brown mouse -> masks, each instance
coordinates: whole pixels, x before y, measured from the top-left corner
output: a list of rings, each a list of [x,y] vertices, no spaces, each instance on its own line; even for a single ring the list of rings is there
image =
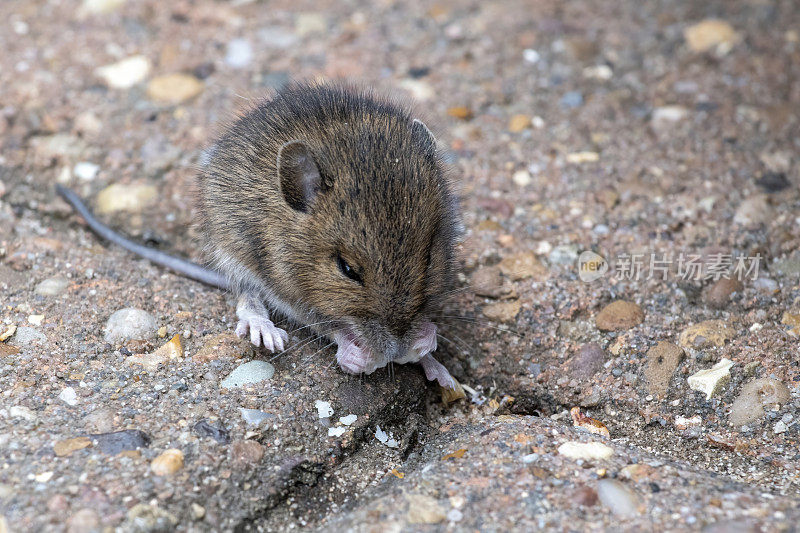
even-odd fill
[[[458,205],[431,131],[403,107],[360,90],[339,86],[294,84],[240,116],[203,156],[197,191],[204,245],[214,271],[128,241],[96,221],[73,193],[61,187],[59,191],[100,235],[153,261],[211,285],[229,289],[238,296],[236,333],[275,352],[282,350],[289,337],[271,321],[268,308],[321,333],[338,343],[337,360],[344,372],[368,374],[390,363],[421,362],[427,377],[446,387],[456,386],[448,371],[431,354],[437,347],[437,327],[432,321],[444,296],[454,282]]]

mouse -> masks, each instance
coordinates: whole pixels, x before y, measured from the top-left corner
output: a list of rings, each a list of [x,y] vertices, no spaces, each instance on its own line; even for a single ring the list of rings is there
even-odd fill
[[[292,83],[239,115],[201,155],[196,190],[202,248],[210,266],[202,266],[134,242],[101,223],[74,192],[59,184],[56,190],[99,236],[153,262],[208,285],[232,292],[237,300],[235,333],[272,352],[282,352],[289,342],[288,333],[274,324],[274,312],[337,343],[336,362],[348,374],[369,374],[390,364],[419,363],[428,379],[453,390],[457,382],[432,353],[437,349],[437,315],[448,291],[454,286],[457,265],[455,247],[460,225],[459,205],[454,186],[432,131],[405,106],[366,89],[331,83]]]

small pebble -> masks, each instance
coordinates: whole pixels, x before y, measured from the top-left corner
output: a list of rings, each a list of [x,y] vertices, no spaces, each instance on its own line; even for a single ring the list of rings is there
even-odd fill
[[[570,265],[575,263],[578,257],[578,247],[572,243],[567,245],[559,245],[555,247],[549,252],[541,252],[544,253],[548,253],[548,260],[551,264],[558,265]]]
[[[684,350],[678,346],[668,341],[660,341],[658,344],[650,348],[646,354],[647,360],[647,366],[645,367],[644,376],[648,386],[648,390],[651,394],[658,395],[662,395],[666,394],[670,382],[674,373],[684,356]]]
[[[770,378],[761,378],[746,383],[734,401],[731,407],[729,419],[733,426],[742,426],[754,422],[765,416],[766,412],[765,408],[775,405],[784,405],[790,400],[791,396],[789,389],[783,382]]]
[[[193,502],[191,506],[193,518],[196,520],[200,520],[204,518],[206,511],[204,507],[194,502]]]
[[[125,430],[109,433],[93,434],[89,436],[96,448],[106,455],[116,455],[124,451],[136,450],[149,447],[151,440],[149,435],[139,430]]]
[[[643,322],[645,317],[643,310],[636,303],[621,300],[617,300],[604,307],[597,316],[595,320],[597,328],[603,331],[619,331],[629,329]]]
[[[601,479],[597,485],[597,496],[601,503],[611,510],[613,514],[621,518],[630,518],[639,514],[640,499],[631,489],[621,482],[613,479]]]
[[[473,273],[470,280],[470,284],[475,294],[495,299],[506,298],[516,298],[516,293],[511,283],[501,275],[500,269],[496,266],[490,267],[480,267]]]
[[[663,106],[654,109],[651,116],[651,126],[656,132],[670,128],[676,123],[686,118],[688,114],[688,110],[686,108],[679,106]]]
[[[767,195],[763,194],[758,194],[747,198],[741,202],[734,215],[734,223],[749,228],[753,228],[770,223],[774,216],[774,211],[769,202]]]
[[[151,469],[153,473],[159,476],[168,476],[173,474],[182,468],[184,464],[184,455],[182,451],[178,449],[168,449],[151,461]]]
[[[578,380],[585,380],[590,378],[603,368],[606,357],[604,350],[596,343],[593,342],[582,345],[578,353],[573,357],[569,367],[571,377]]]
[[[273,414],[258,410],[254,409],[239,408],[243,420],[250,426],[259,426],[269,419],[274,418]]]
[[[129,509],[126,516],[126,520],[118,526],[119,531],[157,533],[170,531],[174,531],[178,523],[178,519],[174,515],[154,504],[139,503]]]
[[[105,329],[105,341],[114,344],[121,343],[131,340],[145,340],[154,336],[157,330],[157,321],[152,315],[143,310],[132,308],[126,308],[114,312],[108,320]]]
[[[237,440],[232,443],[229,448],[229,457],[234,465],[243,466],[251,465],[260,462],[264,455],[265,451],[264,446],[257,442],[252,440]]]
[[[527,62],[532,64],[536,64],[540,59],[540,54],[536,50],[532,49],[524,49],[523,52],[523,59]]]
[[[35,289],[35,293],[44,296],[57,296],[63,293],[69,285],[69,281],[63,277],[56,276],[44,280],[37,285]]]
[[[88,162],[79,162],[74,166],[73,170],[73,174],[79,179],[83,181],[89,181],[93,180],[96,176],[100,168],[98,165]]]
[[[78,401],[77,393],[73,387],[67,387],[62,390],[58,397],[62,401],[71,406],[77,405]]]
[[[447,513],[446,517],[449,522],[458,522],[462,520],[463,518],[463,514],[460,510],[456,509],[452,509]]]
[[[53,449],[56,455],[60,457],[67,456],[78,450],[91,446],[92,443],[90,439],[86,437],[79,437],[75,438],[58,441],[53,444]]]
[[[523,187],[529,185],[532,181],[532,177],[530,173],[526,170],[519,170],[514,173],[512,177],[512,181],[517,185]]]
[[[321,419],[328,418],[332,416],[334,412],[330,402],[319,400],[315,400],[315,407],[318,412],[318,417]]]
[[[594,489],[585,485],[579,485],[572,494],[572,500],[578,505],[584,507],[590,507],[596,505],[598,501],[598,494]]]
[[[483,314],[490,320],[503,323],[513,323],[521,308],[521,303],[518,301],[512,301],[510,302],[502,302],[485,305],[482,309]]]
[[[238,367],[227,377],[221,383],[221,387],[226,389],[243,387],[245,385],[250,385],[271,379],[275,372],[274,366],[268,362],[255,360],[243,364]]]
[[[531,117],[523,114],[513,115],[509,121],[508,128],[511,132],[517,133],[529,128],[531,125]]]
[[[609,66],[605,65],[598,65],[584,68],[583,73],[584,77],[605,81],[611,79],[613,76],[613,71]]]
[[[204,419],[199,421],[192,427],[195,434],[201,437],[210,437],[222,444],[226,444],[230,443],[230,435],[228,430],[218,422],[215,424],[210,423],[208,420]],[[240,412],[245,410],[240,408]],[[254,410],[246,410],[249,411],[256,411]]]
[[[340,423],[341,423],[346,426],[350,426],[352,424],[357,420],[358,416],[354,414],[350,414],[339,419]]]
[[[113,184],[100,191],[96,199],[97,213],[106,214],[121,211],[136,213],[140,212],[151,203],[153,202],[157,195],[157,190],[153,185],[137,184]]]
[[[115,63],[100,67],[95,70],[96,75],[102,79],[110,88],[119,89],[127,89],[143,81],[147,76],[150,70],[150,62],[145,56],[137,55],[122,60]]]
[[[203,344],[197,352],[192,356],[192,360],[197,363],[203,363],[215,360],[229,358],[238,359],[253,356],[253,351],[252,344],[246,339],[242,339],[231,332],[225,332],[217,334],[203,336]]]
[[[742,283],[737,278],[720,278],[704,292],[704,299],[707,305],[716,308],[724,308],[730,303],[731,297],[734,293],[742,291],[743,287]]]
[[[756,180],[756,184],[768,193],[772,193],[779,192],[790,187],[791,184],[787,178],[785,172],[767,172]]]
[[[465,120],[465,121],[470,119],[474,116],[472,110],[467,107],[463,106],[455,106],[457,107],[452,107],[447,110],[448,115],[458,119]]]
[[[568,153],[565,158],[566,162],[572,164],[580,164],[596,162],[600,159],[599,153],[591,151],[583,151],[581,152],[576,152]]]
[[[711,368],[698,371],[688,378],[688,386],[693,390],[704,392],[707,400],[718,394],[725,385],[729,382],[731,378],[729,369],[735,364],[731,360],[724,358]]]
[[[712,346],[722,347],[729,340],[735,337],[736,332],[732,326],[721,320],[707,320],[688,327],[679,335],[679,344],[687,348],[701,349]]]
[[[252,62],[254,54],[252,46],[246,39],[233,39],[228,43],[225,58],[225,63],[234,68],[245,68]]]
[[[547,270],[533,253],[529,252],[523,252],[508,256],[502,259],[498,265],[499,270],[507,277],[514,281],[519,281],[534,277],[540,277],[546,274]]]
[[[591,442],[568,441],[558,447],[558,453],[570,459],[577,460],[603,460],[611,458],[614,453],[614,449],[605,444],[593,441]]]
[[[205,88],[204,83],[193,75],[181,73],[175,73],[157,77],[153,79],[148,83],[147,90],[147,95],[150,99],[159,103],[168,104],[177,104],[185,102],[194,98],[200,94]]]
[[[729,51],[741,38],[729,23],[723,20],[715,19],[706,19],[698,23],[684,28],[684,37],[689,48],[694,52],[702,53],[700,52],[714,51],[719,55],[723,55]]]
[[[21,406],[11,406],[8,411],[9,417],[14,418],[21,418],[30,421],[34,421],[37,417],[35,413],[27,407]]]
[[[560,100],[560,105],[564,108],[572,109],[579,107],[583,104],[584,99],[582,93],[578,91],[571,91],[564,94]]]
[[[406,498],[408,505],[407,521],[411,524],[436,524],[445,520],[447,516],[437,500],[429,496],[417,494],[407,494]]]
[[[299,13],[295,19],[295,31],[298,36],[302,37],[316,33],[323,33],[327,31],[328,27],[327,19],[322,14],[313,12],[309,12],[307,13]]]
[[[98,15],[110,13],[116,10],[125,4],[126,0],[83,0],[80,9],[80,13],[86,15]]]
[[[339,437],[344,434],[347,430],[345,427],[339,426],[338,427],[334,427],[328,428],[328,436],[331,437]]]

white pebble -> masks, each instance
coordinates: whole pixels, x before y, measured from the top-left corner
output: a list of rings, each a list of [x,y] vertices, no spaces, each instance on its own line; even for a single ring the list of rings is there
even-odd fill
[[[67,387],[59,394],[59,398],[66,403],[71,406],[75,406],[78,402],[77,395],[75,389],[71,387]]]
[[[528,185],[532,182],[532,177],[530,173],[526,170],[519,170],[513,174],[512,179],[514,183],[518,185],[523,187]]]
[[[341,426],[339,427],[332,427],[328,429],[328,436],[331,437],[338,437],[342,435],[346,432],[346,428]]]
[[[540,59],[540,54],[536,50],[532,49],[525,49],[523,52],[523,57],[526,62],[533,64],[537,63]]]
[[[122,342],[130,340],[143,340],[154,336],[157,329],[157,322],[155,317],[143,310],[132,308],[119,310],[112,314],[107,323],[105,337],[106,342],[113,343]]]
[[[318,411],[319,419],[328,418],[333,415],[334,411],[331,406],[330,402],[320,400],[316,400],[315,406]]]
[[[569,441],[559,446],[558,451],[561,455],[574,460],[600,460],[607,459],[613,456],[613,449],[605,444],[598,442],[589,442],[587,443],[575,441]]]
[[[95,70],[96,75],[103,79],[109,87],[117,89],[127,89],[137,84],[146,78],[150,70],[150,62],[145,56],[137,55],[122,60],[118,62],[100,67]]]
[[[621,482],[611,479],[603,479],[598,482],[597,492],[599,500],[615,514],[620,517],[632,517],[639,514],[639,498],[634,492]]]
[[[391,433],[387,433],[380,428],[380,426],[376,426],[375,437],[382,443],[388,447],[393,448],[397,448],[399,445]]]
[[[352,424],[357,420],[358,416],[354,414],[352,414],[339,418],[340,423],[341,423],[346,426],[348,426]]]
[[[250,64],[253,58],[253,51],[252,47],[248,41],[244,39],[234,39],[228,43],[225,59],[226,64],[234,68],[245,68]]]
[[[688,386],[693,390],[704,392],[707,400],[711,399],[715,394],[719,393],[723,386],[729,382],[731,378],[729,370],[735,363],[725,357],[712,367],[713,368],[701,370],[688,377]]]
[[[89,181],[93,180],[96,176],[99,170],[99,166],[95,164],[88,162],[79,162],[74,166],[73,171],[74,175],[79,179],[83,181]]]

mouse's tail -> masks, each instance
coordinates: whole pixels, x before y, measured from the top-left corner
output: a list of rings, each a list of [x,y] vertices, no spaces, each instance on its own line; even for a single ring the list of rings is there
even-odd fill
[[[98,220],[75,192],[57,183],[56,191],[86,222],[92,231],[102,238],[109,241],[154,263],[174,271],[187,277],[208,285],[225,290],[229,289],[229,283],[225,277],[214,271],[192,262],[166,254],[162,252],[135,242],[119,234]]]

